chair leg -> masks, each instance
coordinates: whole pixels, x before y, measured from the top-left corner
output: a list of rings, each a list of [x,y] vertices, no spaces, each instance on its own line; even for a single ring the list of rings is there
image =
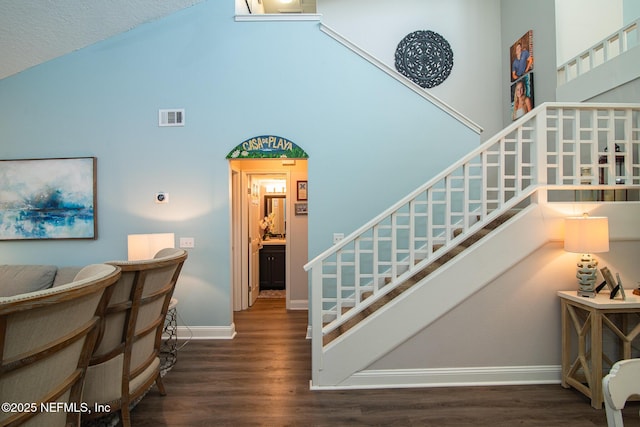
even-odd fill
[[[163,384],[161,375],[158,372],[158,374],[155,381],[159,391],[162,396],[166,396],[166,392]]]
[[[131,427],[130,414],[128,403],[127,405],[123,405],[123,406],[120,411],[122,426],[125,427]]]

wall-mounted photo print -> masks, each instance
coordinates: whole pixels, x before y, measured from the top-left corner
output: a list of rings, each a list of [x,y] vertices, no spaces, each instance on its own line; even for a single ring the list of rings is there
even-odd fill
[[[528,73],[511,85],[511,104],[512,120],[516,120],[523,116],[534,108],[534,96],[533,73]]]
[[[533,54],[533,35],[532,30],[529,30],[510,47],[510,63],[511,67],[510,71],[511,81],[513,82],[533,70],[534,63]]]

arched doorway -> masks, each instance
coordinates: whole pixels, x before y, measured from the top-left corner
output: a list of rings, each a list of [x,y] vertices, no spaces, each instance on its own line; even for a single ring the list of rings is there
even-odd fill
[[[304,150],[285,138],[272,135],[261,135],[244,141],[229,152],[231,205],[232,243],[231,247],[233,307],[234,311],[244,310],[251,306],[259,294],[261,286],[265,287],[270,281],[265,275],[282,270],[283,277],[272,278],[278,288],[283,280],[287,309],[308,309],[307,273],[302,269],[308,258],[306,193],[308,156]],[[264,218],[270,214],[268,202],[277,199],[277,208],[283,215],[279,218],[280,228],[274,229],[269,239],[265,240]],[[271,268],[265,268],[267,262],[272,263]],[[298,192],[298,186],[305,191]]]

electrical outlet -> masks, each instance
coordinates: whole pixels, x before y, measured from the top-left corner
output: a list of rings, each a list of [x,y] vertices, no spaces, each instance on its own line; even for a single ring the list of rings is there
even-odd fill
[[[333,236],[333,244],[336,244],[345,238],[344,233],[334,233]]]
[[[195,241],[193,237],[181,237],[179,240],[179,247],[182,248],[194,248],[195,246]]]

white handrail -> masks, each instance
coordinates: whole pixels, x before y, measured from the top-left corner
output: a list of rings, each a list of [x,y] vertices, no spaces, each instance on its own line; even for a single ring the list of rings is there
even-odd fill
[[[460,160],[305,265],[305,270],[312,272],[312,336],[314,340],[333,331],[396,287],[406,279],[441,257],[451,248],[530,195],[540,186],[598,189],[617,185],[640,186],[640,161],[635,153],[640,152],[640,104],[625,104],[545,103],[509,126]],[[322,343],[314,341],[314,352],[322,350]],[[462,234],[452,235],[457,228]]]
[[[632,48],[640,46],[640,18],[615,32],[569,60],[557,68],[557,85],[559,86],[568,82],[625,52]]]
[[[483,128],[460,112],[444,102],[403,75],[387,65],[330,27],[322,23],[320,23],[320,30],[337,41],[393,78],[420,96],[426,99],[475,132],[479,134],[483,132]]]

